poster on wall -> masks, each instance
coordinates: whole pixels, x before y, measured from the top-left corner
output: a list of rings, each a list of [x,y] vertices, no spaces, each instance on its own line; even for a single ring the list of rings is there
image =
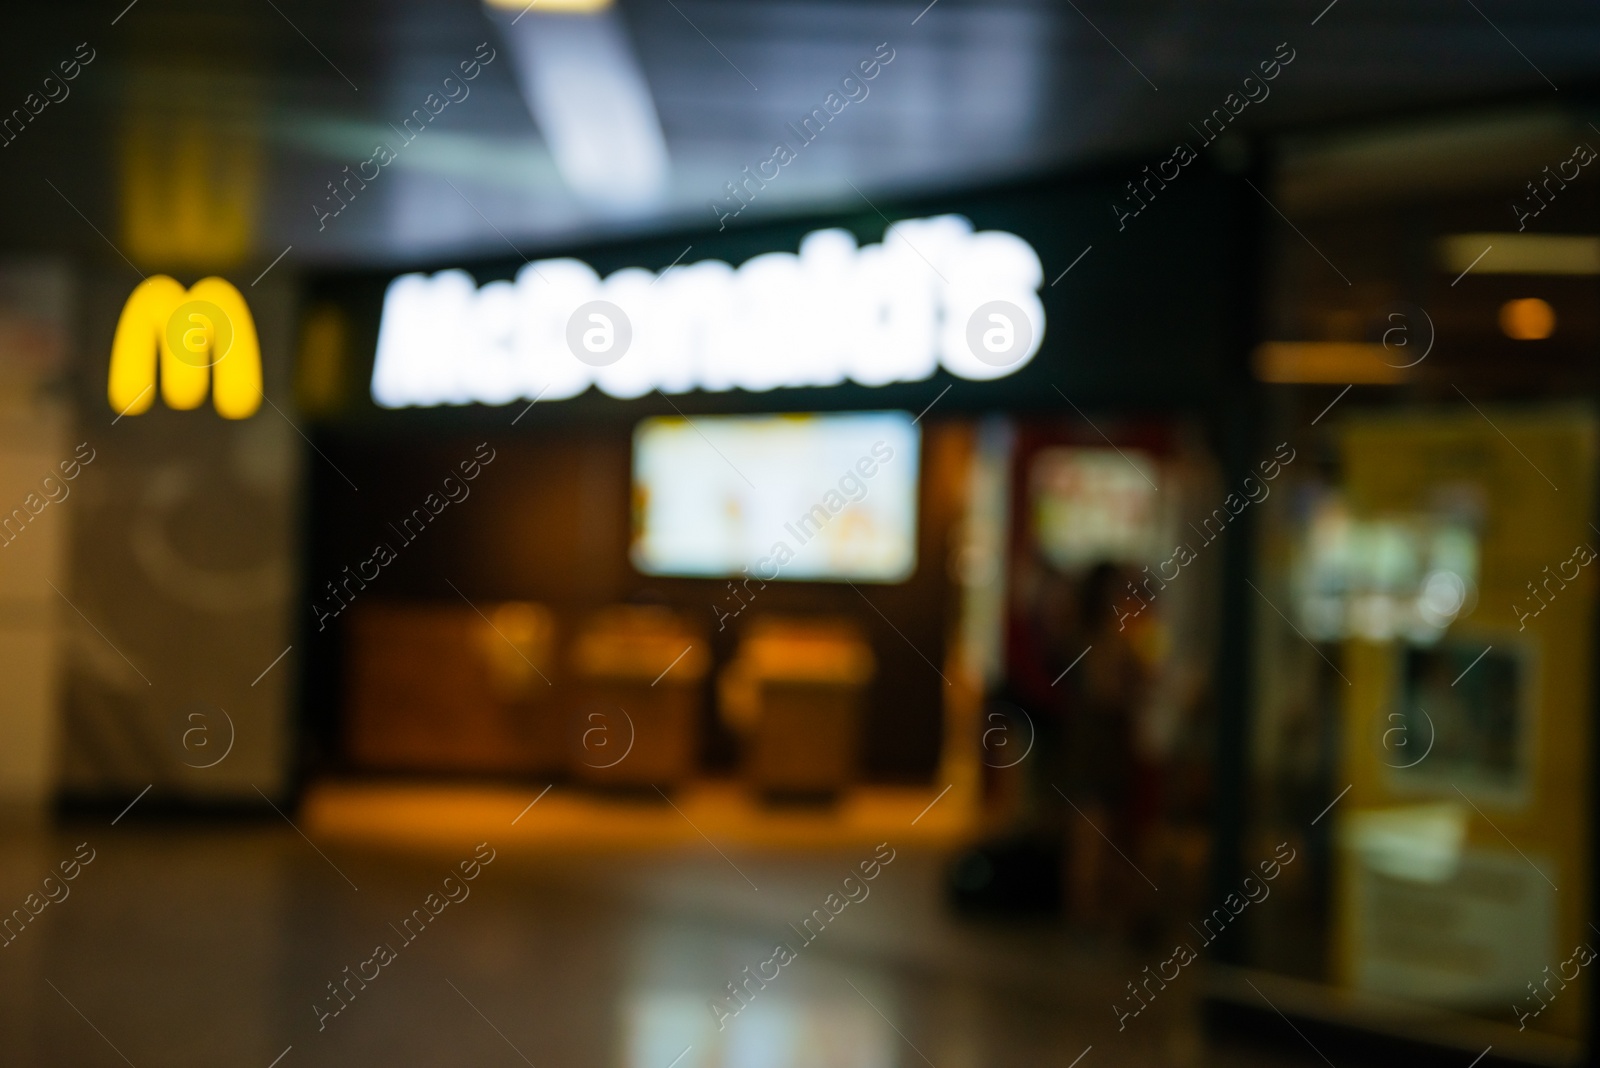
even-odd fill
[[[1162,544],[1162,514],[1158,497],[1159,469],[1150,457],[1136,449],[1057,447],[1041,450],[1034,459],[1029,474],[1035,539],[1043,555],[1059,570],[1071,571],[1103,560],[1131,564],[1147,562]]]
[[[1398,651],[1396,710],[1388,715],[1389,730],[1405,738],[1411,752],[1390,757],[1392,787],[1398,792],[1450,795],[1456,787],[1477,798],[1513,807],[1528,803],[1532,773],[1534,683],[1536,672],[1531,644],[1510,645],[1503,635],[1497,644],[1451,638],[1431,647],[1404,645]]]

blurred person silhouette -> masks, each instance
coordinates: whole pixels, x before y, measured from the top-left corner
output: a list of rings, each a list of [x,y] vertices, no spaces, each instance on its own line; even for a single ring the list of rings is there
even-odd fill
[[[1066,814],[1067,878],[1071,915],[1085,924],[1129,918],[1119,905],[1129,899],[1123,885],[1138,875],[1112,856],[1113,847],[1129,857],[1137,856],[1138,821],[1135,813],[1137,764],[1134,717],[1149,685],[1147,668],[1137,646],[1139,620],[1118,620],[1119,594],[1132,575],[1112,563],[1095,564],[1083,578],[1078,596],[1077,639],[1071,643],[1074,656],[1088,648],[1082,660],[1060,680],[1064,706],[1059,788],[1069,804]]]
[[[1135,714],[1149,684],[1138,646],[1142,633],[1132,623],[1119,630],[1115,596],[1132,575],[1112,563],[1098,563],[1077,577],[1059,570],[1037,553],[1017,562],[1008,629],[1005,680],[985,704],[983,749],[993,780],[1016,791],[1011,829],[957,859],[951,873],[952,898],[961,911],[1009,915],[1059,913],[1065,900],[1075,918],[1092,924],[1112,917],[1113,903],[1123,901],[1121,867],[1102,833],[1131,857],[1137,836]]]
[[[980,744],[992,804],[1007,816],[1008,827],[957,858],[950,873],[951,901],[959,912],[1000,916],[1055,915],[1062,906],[1062,804],[1051,783],[1060,781],[1062,694],[1050,684],[1070,662],[1061,658],[1075,640],[1079,612],[1076,583],[1036,552],[1020,553],[1013,563],[1005,635],[1005,669],[1002,680],[984,702]]]

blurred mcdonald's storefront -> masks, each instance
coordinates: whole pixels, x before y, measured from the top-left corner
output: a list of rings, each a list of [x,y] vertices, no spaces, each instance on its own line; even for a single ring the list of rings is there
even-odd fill
[[[1061,914],[1141,946],[1186,942],[1201,952],[1209,1014],[1220,1025],[1282,1012],[1331,1050],[1375,1042],[1437,1056],[1574,1064],[1590,1041],[1593,829],[1596,413],[1600,204],[1575,187],[1563,232],[1514,233],[1505,221],[1500,155],[1539,153],[1575,136],[1568,115],[1541,112],[1534,122],[1451,116],[1464,156],[1432,159],[1455,176],[1445,193],[1409,180],[1416,131],[1338,131],[1242,146],[1192,167],[1135,224],[1115,225],[1130,166],[883,206],[899,229],[873,210],[559,249],[559,254],[275,276],[248,291],[268,406],[226,422],[209,409],[108,413],[104,364],[129,281],[106,270],[10,271],[3,328],[36,363],[16,365],[5,484],[11,500],[83,438],[98,450],[62,527],[22,530],[0,559],[15,618],[5,654],[34,689],[13,730],[38,759],[0,760],[12,796],[104,804],[154,781],[187,804],[227,807],[293,797],[317,833],[404,844],[444,833],[461,813],[561,784],[523,829],[527,849],[641,848],[696,833],[758,848],[874,841],[891,825],[951,857],[950,902],[972,915]],[[537,389],[518,376],[517,301],[547,285],[573,303],[541,336],[574,357]],[[712,342],[706,332],[735,298],[750,310],[746,332]],[[238,757],[214,766],[190,733],[203,721],[208,745],[249,737]],[[955,332],[928,309],[929,290],[964,310]],[[819,262],[860,287],[794,282]],[[966,357],[985,344],[1027,349],[1010,362]],[[1270,895],[1240,889],[1270,862]],[[826,374],[800,358],[830,345]]]

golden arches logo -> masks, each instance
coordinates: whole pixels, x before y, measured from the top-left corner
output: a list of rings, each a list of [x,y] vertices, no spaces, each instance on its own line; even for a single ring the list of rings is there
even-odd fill
[[[121,414],[140,415],[153,404],[159,362],[159,388],[167,407],[186,411],[200,406],[210,389],[216,411],[226,419],[246,419],[258,409],[262,394],[259,346],[254,322],[242,294],[221,277],[206,277],[187,290],[171,277],[159,275],[146,279],[132,292],[119,318],[113,342],[108,387],[109,404]]]

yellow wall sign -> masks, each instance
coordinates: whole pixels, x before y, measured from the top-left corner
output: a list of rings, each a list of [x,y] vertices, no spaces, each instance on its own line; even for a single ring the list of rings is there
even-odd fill
[[[159,389],[168,408],[187,410],[198,407],[211,389],[215,410],[226,419],[244,419],[258,410],[262,394],[259,346],[255,326],[244,298],[234,286],[220,277],[206,277],[187,290],[171,277],[160,275],[148,277],[131,293],[119,319],[113,341],[108,384],[109,404],[120,414],[139,415],[153,404],[159,360]]]

